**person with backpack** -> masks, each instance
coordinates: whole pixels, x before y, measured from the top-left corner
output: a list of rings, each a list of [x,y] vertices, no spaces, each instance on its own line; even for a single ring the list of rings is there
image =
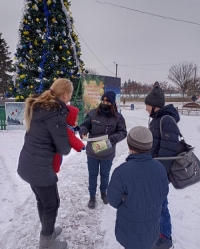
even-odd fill
[[[127,134],[125,121],[122,115],[117,112],[116,103],[116,96],[115,92],[111,91],[107,91],[102,95],[101,102],[96,109],[92,109],[86,116],[83,123],[80,124],[80,128],[79,133],[81,138],[87,137],[90,138],[96,138],[104,135],[108,135],[108,140],[100,141],[99,145],[100,149],[96,148],[98,143],[90,141],[87,142],[86,148],[87,160],[89,176],[89,186],[88,188],[90,196],[88,206],[90,209],[94,209],[96,205],[96,196],[97,180],[100,169],[100,186],[101,198],[104,204],[108,204],[107,197],[107,190],[109,179],[110,170],[112,165],[112,162],[115,156],[116,150],[116,144],[126,138]],[[108,149],[101,150],[101,148],[107,148]]]
[[[108,201],[110,205],[117,209],[117,215],[115,229],[115,235],[118,242],[126,249],[151,249],[158,237],[159,233],[159,222],[161,213],[162,203],[167,197],[169,187],[168,186],[168,181],[166,172],[163,165],[156,160],[152,159],[150,152],[153,140],[152,134],[147,127],[137,126],[130,130],[127,137],[127,142],[129,150],[129,155],[124,163],[115,169],[112,175],[108,188]]]
[[[149,114],[151,120],[149,123],[149,128],[152,133],[153,137],[153,145],[150,151],[153,158],[162,157],[167,157],[176,156],[177,149],[179,141],[179,131],[177,126],[174,121],[175,120],[177,124],[181,119],[178,112],[176,108],[171,104],[165,105],[165,95],[158,82],[155,82],[154,86],[150,93],[146,96],[145,100],[146,110]],[[173,248],[171,219],[168,207],[168,199],[166,198],[163,202],[161,213],[160,226],[160,234],[158,239],[152,249],[169,249]],[[173,161],[173,160],[159,160],[164,166],[168,174]],[[160,128],[162,129],[162,135],[161,137]],[[160,123],[162,118],[162,125]]]
[[[67,249],[67,243],[55,239],[61,233],[62,229],[61,227],[55,227],[55,224],[60,201],[57,185],[58,179],[57,174],[53,171],[52,162],[55,154],[58,153],[62,155],[66,155],[70,153],[71,148],[66,129],[66,119],[68,112],[66,105],[70,100],[73,92],[73,85],[69,80],[62,78],[58,78],[51,86],[49,90],[47,90],[37,97],[27,97],[25,104],[25,114],[26,130],[23,148],[20,153],[17,172],[21,178],[29,184],[36,197],[39,217],[42,226],[40,234],[39,249]]]

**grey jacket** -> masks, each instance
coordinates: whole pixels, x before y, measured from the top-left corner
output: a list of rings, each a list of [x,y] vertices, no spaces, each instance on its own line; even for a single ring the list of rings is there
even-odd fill
[[[101,136],[107,134],[110,141],[112,145],[112,148],[96,153],[94,151],[92,147],[92,142],[88,142],[86,148],[86,153],[88,156],[102,160],[106,160],[113,159],[115,156],[116,148],[116,144],[126,138],[127,134],[126,128],[125,121],[123,117],[120,113],[116,113],[116,117],[112,116],[111,117],[107,117],[102,113],[100,113],[96,114],[96,109],[94,109],[89,112],[85,118],[84,122],[80,125],[80,129],[79,132],[80,136],[85,135],[89,133],[89,138]]]
[[[68,113],[66,106],[63,102],[59,101],[59,108],[52,110],[46,110],[38,107],[33,110],[33,114],[30,129],[25,135],[25,139],[24,144],[22,150],[20,154],[18,166],[18,173],[21,177],[24,180],[30,184],[35,186],[44,187],[54,185],[58,180],[56,173],[54,173],[52,166],[53,156],[54,158],[55,153],[59,153],[63,155],[67,155],[71,149],[68,138],[66,130],[66,117]]]

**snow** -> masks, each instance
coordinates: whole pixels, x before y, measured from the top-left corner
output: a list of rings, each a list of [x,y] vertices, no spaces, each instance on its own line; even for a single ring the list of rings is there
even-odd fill
[[[116,210],[108,205],[104,205],[97,191],[97,206],[95,210],[88,209],[87,204],[89,196],[87,188],[88,186],[88,176],[86,158],[85,152],[78,153],[72,150],[70,154],[64,158],[61,170],[58,175],[59,179],[58,185],[61,202],[57,219],[57,224],[63,227],[63,231],[59,238],[68,240],[69,249],[123,249],[115,239],[114,231],[115,223]],[[24,131],[13,131],[0,131],[0,170],[1,174],[0,181],[0,248],[7,249],[33,249],[38,248],[40,226],[35,197],[28,184],[19,177],[16,171],[19,154],[23,144],[24,135]],[[169,206],[172,220],[173,234],[172,233],[175,249],[199,249],[200,213],[200,182],[183,190],[176,190],[170,183]],[[200,124],[198,116],[181,116],[179,127],[187,142],[195,146],[195,153],[200,159]],[[126,120],[128,132],[133,127],[139,125],[147,126],[148,122],[148,114],[145,110],[144,105],[136,104],[134,111],[129,108],[122,109],[122,113]],[[113,163],[112,170],[121,164],[129,154],[125,140],[117,144],[117,153]]]

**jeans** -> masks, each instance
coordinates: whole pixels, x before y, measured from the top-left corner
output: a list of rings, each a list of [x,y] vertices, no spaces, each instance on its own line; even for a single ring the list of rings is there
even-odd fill
[[[171,237],[171,220],[169,211],[168,206],[168,200],[167,198],[163,201],[162,206],[160,222],[160,233],[166,237],[169,238]]]
[[[46,187],[39,187],[30,185],[36,197],[39,216],[42,226],[41,234],[45,236],[48,236],[52,234],[54,230],[54,226],[56,221],[57,214],[60,203],[59,195],[58,193],[57,184],[54,185]]]
[[[108,184],[109,180],[110,169],[111,169],[113,159],[109,160],[99,160],[88,156],[87,158],[89,177],[89,185],[88,189],[91,197],[96,195],[97,181],[98,176],[99,172],[99,167],[100,169],[100,192],[102,193],[106,193],[107,191]]]

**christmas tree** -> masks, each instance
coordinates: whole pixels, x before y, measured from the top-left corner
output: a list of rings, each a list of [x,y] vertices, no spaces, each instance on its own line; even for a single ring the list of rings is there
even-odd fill
[[[5,94],[6,90],[8,90],[9,76],[7,73],[8,72],[12,62],[10,59],[10,52],[8,52],[8,48],[7,44],[3,38],[2,39],[2,35],[0,32],[0,94],[6,95]]]
[[[12,70],[14,73],[11,84],[9,88],[8,96],[14,96],[16,101],[24,101],[25,98],[32,94],[39,94],[48,89],[56,78],[69,78],[74,84],[74,96],[82,93],[77,93],[79,79],[83,71],[84,64],[80,58],[81,53],[78,38],[74,31],[73,18],[70,11],[70,2],[66,0],[26,0],[23,14],[23,18],[20,24],[19,31],[20,38],[15,55],[15,61],[13,65]]]

